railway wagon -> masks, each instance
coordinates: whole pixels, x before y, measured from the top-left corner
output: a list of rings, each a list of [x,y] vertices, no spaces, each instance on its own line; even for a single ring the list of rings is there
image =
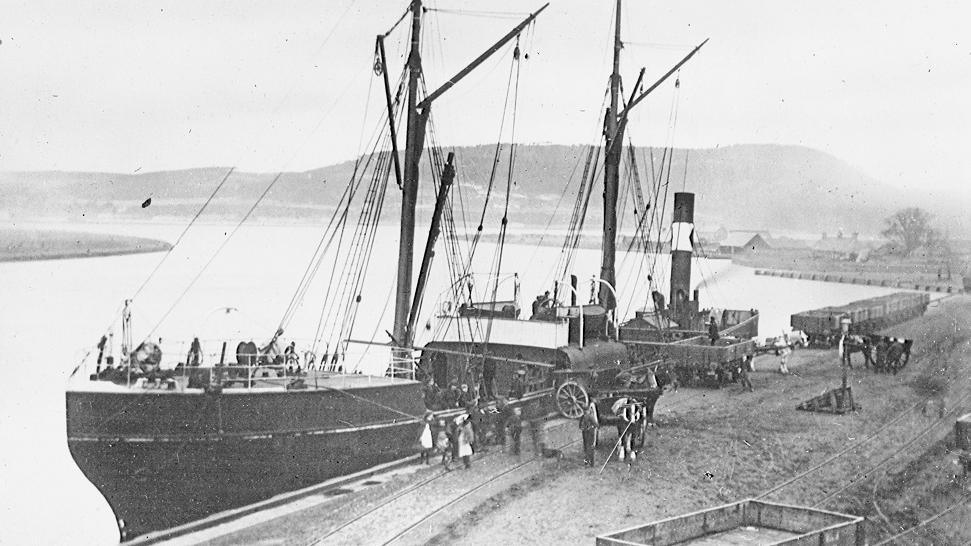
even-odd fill
[[[713,346],[707,337],[698,336],[671,343],[644,341],[625,341],[634,359],[650,359],[661,358],[663,363],[658,370],[671,374],[679,384],[688,384],[695,380],[714,380],[719,386],[735,379],[737,371],[746,359],[752,358],[756,353],[756,342],[752,340],[740,340],[732,338],[720,338]]]
[[[722,506],[632,527],[596,537],[596,546],[647,546],[737,544],[863,546],[867,543],[865,518],[861,517],[816,509],[748,499]]]
[[[807,333],[811,344],[830,347],[837,343],[842,333],[841,322],[845,319],[849,320],[849,333],[859,335],[872,334],[882,329],[922,315],[926,310],[930,300],[929,293],[900,292],[856,301],[842,306],[832,306],[802,312],[791,315],[790,323],[793,329],[801,330]]]

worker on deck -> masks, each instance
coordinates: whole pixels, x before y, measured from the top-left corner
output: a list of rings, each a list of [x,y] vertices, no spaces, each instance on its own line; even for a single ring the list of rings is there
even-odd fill
[[[191,343],[189,351],[187,356],[186,363],[187,366],[199,366],[201,358],[201,345],[198,337],[195,337]]]
[[[715,320],[714,316],[712,316],[709,323],[708,328],[708,334],[711,344],[714,345],[719,338],[719,330]]]
[[[514,377],[510,388],[509,395],[510,398],[522,398],[526,389],[526,373],[525,369],[519,369]]]

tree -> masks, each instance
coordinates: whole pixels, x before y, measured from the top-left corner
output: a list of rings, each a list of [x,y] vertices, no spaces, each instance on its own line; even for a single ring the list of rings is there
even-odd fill
[[[937,232],[931,225],[932,215],[918,207],[910,207],[898,211],[885,220],[887,227],[881,232],[882,236],[890,240],[895,245],[895,250],[906,256],[910,255],[913,251],[922,246],[933,246],[939,238]]]

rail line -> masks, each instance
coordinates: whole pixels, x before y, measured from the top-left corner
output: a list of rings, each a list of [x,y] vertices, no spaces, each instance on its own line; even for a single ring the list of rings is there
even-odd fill
[[[309,546],[316,546],[337,533],[401,498],[447,475],[450,472],[440,471],[434,475],[408,487],[391,496],[364,512],[346,521],[309,543]],[[392,542],[409,532],[446,508],[498,479],[542,458],[540,454],[533,457],[481,482],[473,488],[468,490],[438,506],[435,510],[429,513],[400,532],[384,544]],[[703,391],[679,399],[673,402],[664,409],[667,410],[704,395]],[[559,429],[565,426],[575,426],[575,421],[572,420],[553,425],[552,429]],[[502,449],[484,455],[479,460],[483,460],[503,453]],[[554,448],[560,450],[580,442],[581,440],[574,440]]]
[[[832,498],[849,488],[857,484],[859,479],[868,475],[882,466],[907,449],[918,440],[933,431],[947,418],[957,415],[964,402],[971,394],[971,393],[964,395],[954,406],[952,410],[942,415],[924,430],[910,439],[903,445],[885,457],[869,468],[859,473],[852,478],[848,484],[822,498],[812,506],[815,507]]]
[[[971,495],[968,495],[956,503],[944,510],[924,520],[905,530],[877,543],[873,546],[882,546],[894,542],[898,539],[940,518],[965,504],[966,502],[971,501]],[[964,545],[966,546],[971,545],[971,540]]]

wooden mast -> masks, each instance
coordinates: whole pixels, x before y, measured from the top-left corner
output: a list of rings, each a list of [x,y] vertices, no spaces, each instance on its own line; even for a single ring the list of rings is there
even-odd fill
[[[394,328],[391,341],[398,349],[394,358],[403,362],[410,362],[409,353],[414,336],[409,325],[411,309],[415,222],[415,213],[418,191],[420,158],[423,152],[426,126],[431,112],[432,101],[440,96],[517,35],[547,7],[548,3],[533,13],[440,87],[419,102],[417,96],[422,70],[420,50],[421,17],[423,10],[421,0],[412,0],[410,8],[412,19],[411,48],[408,60],[409,73],[407,107],[408,112],[404,168],[402,187],[402,203]]]
[[[424,143],[424,122],[428,118],[420,113],[417,107],[417,94],[422,71],[420,52],[420,43],[422,4],[421,0],[412,0],[410,9],[412,18],[411,45],[408,61],[409,77],[407,99],[407,121],[404,174],[402,186],[402,206],[401,210],[395,315],[393,334],[393,342],[400,347],[410,346],[407,330],[412,288],[414,233],[419,171],[419,163]]]
[[[603,226],[602,261],[600,278],[616,290],[615,264],[617,219],[616,210],[618,195],[620,165],[623,145],[615,145],[623,142],[623,130],[618,123],[619,117],[621,77],[619,72],[620,68],[620,56],[623,45],[620,38],[621,18],[621,0],[616,0],[616,11],[613,68],[610,80],[610,106],[606,116],[604,132],[605,136],[604,199]],[[600,288],[599,301],[609,311],[616,309],[613,292],[602,284]]]

